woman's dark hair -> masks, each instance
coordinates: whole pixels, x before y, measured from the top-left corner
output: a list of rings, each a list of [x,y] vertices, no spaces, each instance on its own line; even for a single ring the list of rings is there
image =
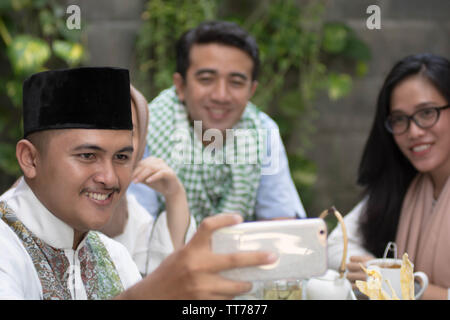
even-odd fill
[[[374,122],[364,149],[358,172],[358,183],[364,187],[364,195],[368,197],[368,201],[360,220],[360,228],[363,238],[363,246],[374,255],[378,257],[382,256],[387,243],[395,240],[403,199],[410,183],[417,173],[417,171],[402,153],[396,144],[391,133],[386,130],[384,123],[390,111],[390,104],[392,91],[401,81],[410,76],[419,74],[429,80],[448,102],[450,98],[450,62],[445,58],[431,54],[419,54],[406,57],[396,64],[388,75],[379,94]]]
[[[176,72],[180,73],[184,80],[186,77],[186,73],[190,63],[189,56],[191,47],[195,44],[202,44],[217,43],[235,47],[247,53],[251,58],[253,62],[252,80],[256,80],[258,75],[259,67],[259,50],[255,39],[239,26],[235,23],[224,21],[208,21],[201,24],[195,28],[189,30],[182,35],[176,44]]]

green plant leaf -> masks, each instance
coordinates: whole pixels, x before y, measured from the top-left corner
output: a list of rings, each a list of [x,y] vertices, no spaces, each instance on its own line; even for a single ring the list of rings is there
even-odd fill
[[[6,93],[11,100],[14,106],[19,108],[22,104],[22,82],[18,81],[11,80],[6,82]]]
[[[297,185],[300,185],[304,187],[308,187],[314,185],[317,180],[317,169],[315,163],[308,159],[300,152],[293,153],[289,157],[289,161],[293,178]]]
[[[55,19],[51,12],[45,9],[39,12],[39,20],[41,25],[42,31],[45,36],[52,36],[56,34],[57,30],[55,23]]]
[[[284,115],[291,117],[296,117],[300,115],[304,110],[303,101],[303,99],[299,90],[292,90],[290,91],[285,93],[280,99],[279,105],[281,110],[282,110]]]
[[[18,141],[20,138],[23,132],[22,130],[22,126],[18,125],[16,126],[11,126],[7,132],[6,136],[12,140],[13,141]],[[20,123],[22,123],[21,121]]]
[[[352,79],[350,75],[346,74],[342,74],[330,73],[328,79],[328,95],[331,100],[336,100],[341,98],[348,94],[351,90],[352,86]]]
[[[16,157],[15,154],[15,144],[0,143],[0,169],[11,175],[19,175],[20,173],[20,169],[17,163]]]
[[[42,8],[48,4],[49,0],[33,0],[32,2],[34,7],[38,9]]]
[[[7,49],[9,58],[13,69],[16,74],[26,74],[33,73],[39,70],[50,57],[51,53],[49,46],[44,40],[27,35],[20,35],[13,38],[11,45]]]
[[[4,11],[11,10],[13,9],[12,5],[11,0],[0,0],[0,11]]]
[[[16,11],[18,11],[30,6],[32,4],[32,0],[12,0],[10,1],[12,8]]]
[[[59,40],[55,40],[52,45],[53,51],[55,55],[62,59],[71,66],[74,66],[80,63],[83,58],[84,54],[84,49],[82,45],[78,43],[75,43],[67,41]]]
[[[324,25],[323,34],[323,38],[322,47],[325,52],[332,54],[338,54],[344,51],[347,45],[347,41],[349,40],[349,31],[347,26],[341,23],[329,23]]]
[[[293,170],[292,174],[293,178],[297,184],[305,186],[310,186],[314,185],[317,180],[317,174],[314,172],[309,171],[305,170]]]
[[[360,77],[365,76],[368,72],[368,63],[364,61],[358,61],[356,65],[356,75]]]
[[[5,130],[6,125],[9,121],[9,117],[11,116],[0,107],[0,132],[3,132],[4,128]]]
[[[352,59],[360,61],[369,61],[371,58],[371,52],[368,46],[362,41],[354,35],[353,35],[349,37],[347,45],[345,49],[342,53],[346,56]]]

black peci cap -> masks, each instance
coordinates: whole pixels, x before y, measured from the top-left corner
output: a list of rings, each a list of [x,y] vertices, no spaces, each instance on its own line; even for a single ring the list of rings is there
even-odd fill
[[[23,110],[24,132],[25,137],[33,132],[52,129],[67,129],[71,128],[94,129],[132,130],[131,105],[129,71],[125,69],[106,67],[83,67],[79,68],[48,71],[35,74],[24,81],[23,88]]]

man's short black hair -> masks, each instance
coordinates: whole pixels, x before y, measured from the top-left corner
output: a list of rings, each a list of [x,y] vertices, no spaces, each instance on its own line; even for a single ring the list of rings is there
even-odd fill
[[[195,44],[203,44],[216,43],[235,47],[247,53],[251,58],[253,62],[252,80],[256,80],[258,75],[259,67],[259,50],[255,39],[239,26],[235,23],[224,21],[208,21],[202,23],[195,28],[189,30],[183,34],[177,42],[176,47],[176,72],[180,73],[184,80],[186,77],[186,73],[190,63],[189,56],[191,47]]]

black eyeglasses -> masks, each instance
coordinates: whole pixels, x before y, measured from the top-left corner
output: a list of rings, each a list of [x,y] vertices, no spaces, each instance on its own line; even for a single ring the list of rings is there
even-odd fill
[[[389,115],[385,122],[385,126],[388,131],[393,134],[397,135],[405,133],[409,128],[411,119],[418,126],[423,129],[427,129],[432,127],[438,120],[440,115],[440,111],[449,108],[450,104],[445,106],[439,107],[431,107],[422,109],[417,111],[410,116],[397,114],[393,115]]]

